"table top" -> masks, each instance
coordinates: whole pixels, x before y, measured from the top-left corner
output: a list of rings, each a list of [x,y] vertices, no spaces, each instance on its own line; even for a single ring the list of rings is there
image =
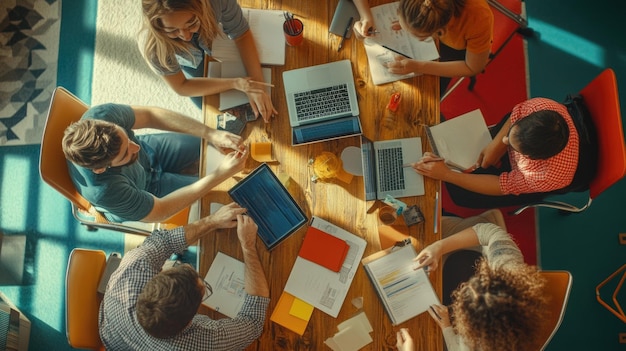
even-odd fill
[[[286,173],[291,177],[288,187],[290,193],[310,218],[314,215],[343,228],[367,241],[364,257],[381,250],[379,227],[392,234],[383,243],[410,235],[418,251],[428,244],[440,238],[440,234],[434,232],[437,209],[435,199],[441,184],[433,179],[424,179],[425,195],[399,199],[410,205],[415,204],[419,206],[425,218],[424,222],[408,227],[401,222],[391,227],[380,224],[377,214],[381,201],[365,201],[363,178],[356,175],[349,184],[336,179],[312,182],[313,171],[308,161],[326,150],[339,156],[347,146],[360,146],[360,137],[350,137],[299,146],[291,146],[291,132],[282,81],[282,71],[346,59],[350,59],[354,75],[364,136],[373,141],[420,136],[423,150],[430,150],[422,124],[433,125],[439,121],[439,80],[433,76],[421,76],[377,86],[372,83],[366,54],[362,42],[353,37],[345,40],[342,50],[337,50],[341,38],[327,32],[338,0],[324,2],[240,0],[241,7],[285,10],[293,13],[304,22],[304,42],[298,47],[286,47],[286,65],[272,67],[272,100],[279,113],[268,126],[260,119],[246,125],[243,135],[248,142],[271,141],[276,162],[267,163],[275,174]],[[363,297],[363,308],[374,330],[370,335],[374,340],[362,350],[395,349],[396,331],[403,327],[408,327],[418,350],[441,350],[443,343],[440,329],[426,312],[397,326],[392,325],[363,268],[359,266],[337,319],[315,308],[303,337],[269,320],[270,316],[285,286],[306,231],[305,225],[271,251],[267,251],[261,241],[257,242],[260,258],[270,287],[271,297],[264,332],[259,340],[250,345],[246,350],[318,350],[329,349],[322,343],[337,332],[337,325],[360,311],[350,303],[354,298]],[[199,241],[199,273],[204,276],[218,251],[242,260],[242,254],[234,231],[220,231]],[[210,202],[227,203],[232,201],[226,192],[247,173],[261,164],[250,157],[246,163],[246,170],[221,184],[202,199],[201,210],[203,216],[209,215]],[[206,124],[215,128],[218,100],[216,95],[205,97],[204,114]],[[402,96],[398,110],[394,113],[386,109],[391,95],[397,92]],[[441,294],[441,275],[439,269],[429,276],[437,292]],[[209,310],[202,310],[214,318],[222,318],[222,314]],[[369,0],[372,6],[384,1]]]

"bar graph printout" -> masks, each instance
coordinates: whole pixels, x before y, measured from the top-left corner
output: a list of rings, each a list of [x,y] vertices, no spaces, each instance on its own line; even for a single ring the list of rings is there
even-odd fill
[[[440,303],[436,294],[424,269],[413,270],[416,252],[409,240],[401,242],[395,246],[378,252],[363,259],[362,263],[384,306],[394,326],[399,324],[428,310],[429,306]]]

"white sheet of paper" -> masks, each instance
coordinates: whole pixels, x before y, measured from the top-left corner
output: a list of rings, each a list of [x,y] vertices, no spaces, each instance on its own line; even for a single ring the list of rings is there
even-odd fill
[[[204,280],[210,284],[213,290],[213,294],[205,300],[203,304],[231,318],[235,318],[242,307],[246,296],[244,280],[244,263],[220,252],[218,252],[205,277]]]

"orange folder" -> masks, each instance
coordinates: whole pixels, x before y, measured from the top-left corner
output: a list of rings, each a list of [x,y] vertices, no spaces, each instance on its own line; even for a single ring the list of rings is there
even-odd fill
[[[339,272],[345,259],[349,249],[349,245],[343,240],[313,227],[309,227],[305,236],[305,238],[299,253],[299,256],[310,261],[318,264],[335,272]]]

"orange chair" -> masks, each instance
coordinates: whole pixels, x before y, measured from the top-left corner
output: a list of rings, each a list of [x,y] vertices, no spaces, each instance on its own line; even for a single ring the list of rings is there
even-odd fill
[[[69,345],[76,348],[95,350],[104,350],[99,334],[98,323],[98,316],[100,304],[102,299],[97,290],[106,265],[106,257],[104,252],[100,250],[90,250],[75,248],[70,254],[66,275],[66,334]]]
[[[623,310],[618,300],[619,295],[620,297],[620,292],[626,280],[626,264],[619,268],[613,273],[610,275],[596,287],[596,297],[598,302],[604,307],[617,317],[623,322],[626,323],[626,315]],[[620,278],[618,284],[613,288],[612,301],[612,306],[610,301],[609,304],[603,300],[601,296],[601,289],[610,282],[612,282],[616,277]]]
[[[558,330],[563,319],[566,309],[572,284],[572,275],[567,271],[539,271],[540,275],[546,279],[546,284],[544,288],[546,297],[548,295],[548,310],[544,320],[545,324],[539,339],[541,347],[537,350],[544,350]]]
[[[517,215],[529,207],[544,207],[553,208],[566,212],[576,213],[581,212],[588,208],[594,199],[626,175],[626,148],[624,139],[616,77],[614,71],[610,68],[604,70],[585,87],[580,92],[588,109],[597,132],[598,138],[597,173],[589,185],[589,195],[586,205],[579,207],[565,202],[545,200],[519,208],[512,213]]]
[[[149,235],[154,229],[163,228],[171,228],[188,223],[189,207],[165,221],[168,224],[156,223],[130,222],[116,223],[110,222],[83,197],[79,194],[70,177],[61,143],[65,129],[73,122],[79,120],[88,107],[85,103],[62,87],[57,87],[52,97],[47,118],[41,145],[40,162],[40,173],[43,180],[71,202],[73,216],[82,224],[91,230],[102,228],[134,234]]]
[[[531,37],[534,33],[532,29],[528,27],[527,21],[522,15],[522,0],[488,0],[489,5],[491,6],[494,17],[494,24],[492,48],[489,58],[489,62],[493,61],[511,39],[517,34],[527,37]],[[458,77],[452,80],[451,86],[446,91],[444,95],[441,99],[442,102],[453,90],[457,88],[466,77]],[[472,90],[476,82],[476,76],[468,77],[471,80],[468,86],[468,90]]]

